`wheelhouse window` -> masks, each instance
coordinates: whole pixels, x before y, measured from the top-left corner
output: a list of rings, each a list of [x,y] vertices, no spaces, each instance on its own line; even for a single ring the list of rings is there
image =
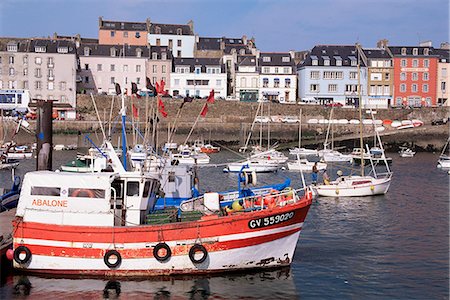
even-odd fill
[[[31,195],[48,196],[60,196],[61,188],[57,187],[48,187],[32,186],[31,189]]]
[[[130,181],[128,182],[127,183],[127,193],[126,191],[127,196],[139,196],[139,181]]]

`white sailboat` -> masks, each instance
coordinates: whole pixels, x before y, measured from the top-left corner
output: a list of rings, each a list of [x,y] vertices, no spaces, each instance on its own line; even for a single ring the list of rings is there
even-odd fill
[[[318,155],[318,153],[317,149],[310,149],[302,147],[301,148],[302,130],[302,109],[300,109],[299,124],[299,136],[298,147],[293,148],[289,150],[289,154],[294,155],[309,156],[314,155]]]
[[[387,171],[386,173],[382,174],[376,172],[373,162],[370,159],[373,175],[364,175],[364,164],[361,164],[361,175],[353,176],[355,175],[341,176],[327,184],[318,185],[314,187],[316,192],[319,196],[338,197],[356,197],[378,195],[387,193],[391,182],[392,176],[387,161],[384,160]],[[360,65],[359,54],[358,57],[358,86],[359,108],[359,119],[362,120],[362,107],[360,83]],[[385,158],[383,146],[378,132],[376,132],[376,137],[382,152],[382,158]],[[363,147],[363,129],[362,122],[360,122],[360,143],[362,149]],[[359,53],[360,50],[358,43],[356,47]],[[363,151],[361,151],[361,160],[363,160]],[[368,153],[369,151],[368,146],[366,146]]]
[[[287,164],[290,171],[296,171],[311,172],[315,162],[308,161],[306,158],[301,158],[298,154],[297,160],[292,162],[288,162]],[[319,171],[322,170],[326,170],[327,166],[327,163],[321,162],[317,162],[317,168]]]
[[[444,146],[442,151],[439,157],[437,167],[442,168],[450,168],[450,161],[449,148],[450,136]]]
[[[416,152],[407,147],[400,147],[399,156],[405,158],[412,158],[416,153]]]

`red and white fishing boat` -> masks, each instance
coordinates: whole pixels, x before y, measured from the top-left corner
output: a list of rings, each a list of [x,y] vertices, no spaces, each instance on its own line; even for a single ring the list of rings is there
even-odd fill
[[[209,154],[210,153],[218,153],[220,151],[220,147],[214,146],[210,144],[205,144],[200,148],[200,152]]]
[[[291,265],[300,233],[311,203],[312,193],[308,192],[301,198],[293,189],[276,194],[270,194],[239,199],[227,207],[222,207],[219,193],[210,193],[180,205],[180,211],[175,210],[151,211],[161,184],[157,176],[122,170],[118,157],[110,154],[114,172],[107,172],[78,174],[63,172],[39,171],[26,173],[13,226],[13,255],[15,269],[31,273],[73,275],[142,276],[218,272]]]

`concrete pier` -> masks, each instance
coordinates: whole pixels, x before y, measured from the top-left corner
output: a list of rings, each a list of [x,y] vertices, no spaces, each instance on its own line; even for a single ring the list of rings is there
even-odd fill
[[[4,277],[3,276],[7,274],[8,270],[11,270],[12,262],[6,258],[6,251],[12,247],[12,240],[11,235],[12,231],[12,227],[11,223],[14,218],[15,214],[15,209],[14,209],[0,213],[0,276]]]

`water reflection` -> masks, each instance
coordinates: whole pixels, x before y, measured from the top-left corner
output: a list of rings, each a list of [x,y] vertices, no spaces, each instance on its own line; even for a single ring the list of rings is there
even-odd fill
[[[33,298],[48,298],[49,294],[54,299],[68,299],[72,298],[83,299],[97,298],[112,299],[127,299],[134,297],[157,299],[294,299],[299,297],[296,290],[290,268],[262,271],[255,271],[244,273],[235,273],[217,276],[186,276],[164,277],[144,279],[113,279],[109,280],[103,279],[79,278],[51,278],[47,277],[18,275],[12,276],[13,283],[9,292],[3,291],[3,297],[8,298],[20,298],[27,295]]]

